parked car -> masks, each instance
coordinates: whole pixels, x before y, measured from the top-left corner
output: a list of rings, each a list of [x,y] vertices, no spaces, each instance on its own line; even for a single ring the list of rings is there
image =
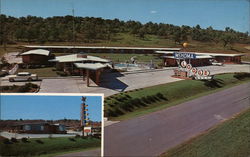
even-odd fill
[[[17,81],[29,81],[38,80],[38,78],[37,74],[32,74],[28,72],[20,72],[18,73],[16,74],[18,75],[9,75],[9,80],[10,82]]]
[[[213,62],[210,64],[218,66],[223,66],[223,63],[217,62]]]

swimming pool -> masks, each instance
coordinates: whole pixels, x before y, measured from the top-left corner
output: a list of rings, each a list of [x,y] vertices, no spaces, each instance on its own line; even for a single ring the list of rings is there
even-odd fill
[[[133,64],[129,64],[123,63],[119,63],[114,65],[117,67],[123,68],[128,67],[137,67],[139,65]]]

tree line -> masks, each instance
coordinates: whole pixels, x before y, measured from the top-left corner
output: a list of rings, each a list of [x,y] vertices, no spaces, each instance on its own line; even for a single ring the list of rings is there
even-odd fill
[[[148,35],[155,35],[161,38],[173,40],[176,43],[180,43],[191,40],[206,42],[223,43],[224,47],[233,43],[250,43],[249,32],[244,33],[236,31],[231,28],[227,27],[223,30],[214,30],[211,26],[205,29],[202,29],[199,24],[194,27],[186,26],[176,26],[171,24],[157,23],[150,22],[143,24],[137,21],[122,21],[118,19],[106,19],[90,17],[57,16],[44,18],[33,16],[22,17],[18,18],[4,15],[0,15],[0,44],[23,42],[37,42],[41,43],[52,42],[94,42],[98,40],[114,40],[118,33],[129,33],[143,40]]]

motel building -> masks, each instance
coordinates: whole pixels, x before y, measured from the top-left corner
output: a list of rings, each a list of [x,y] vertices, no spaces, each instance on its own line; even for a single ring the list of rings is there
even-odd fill
[[[112,68],[111,63],[109,60],[94,56],[87,55],[85,54],[80,53],[78,54],[74,54],[62,56],[55,57],[57,58],[48,61],[53,62],[54,62],[57,70],[62,71],[68,74],[68,75],[72,75],[83,76],[83,77],[84,82],[86,77],[87,85],[88,87],[90,84],[89,79],[91,78],[98,86],[100,83],[100,78],[101,74],[105,69]]]
[[[37,122],[33,123],[24,123],[13,125],[11,127],[10,132],[17,133],[23,133],[40,134],[66,134],[66,132],[65,125],[59,124],[50,124],[46,122],[42,122],[38,123]]]
[[[213,64],[211,63],[213,62],[225,64],[241,64],[241,57],[245,55],[241,54],[229,54],[211,53],[207,53],[189,52],[183,52],[184,53],[190,53],[195,54],[196,57],[195,58],[187,59],[186,61],[194,66],[205,66]],[[156,51],[156,53],[161,54],[163,54],[163,56],[160,56],[163,58],[163,62],[164,66],[169,67],[178,66],[178,62],[180,62],[184,60],[185,59],[178,59],[174,56],[175,52],[163,51]],[[179,53],[183,53],[181,52],[179,52]]]
[[[35,50],[30,50],[20,54],[18,55],[22,57],[22,59],[23,65],[27,67],[31,66],[35,66],[48,65],[51,63],[47,61],[50,59],[53,59],[54,57],[55,56],[51,54],[50,51],[42,49],[33,49]]]

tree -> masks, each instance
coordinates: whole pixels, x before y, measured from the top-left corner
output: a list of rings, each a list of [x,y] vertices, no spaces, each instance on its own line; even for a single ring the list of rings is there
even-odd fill
[[[223,42],[224,49],[228,44],[232,44],[235,40],[235,36],[234,35],[230,33],[225,33],[227,34],[223,34],[221,37],[221,41]]]
[[[139,29],[139,33],[137,34],[139,34],[139,38],[140,38],[144,39],[145,37],[146,31],[145,27],[143,27]]]

